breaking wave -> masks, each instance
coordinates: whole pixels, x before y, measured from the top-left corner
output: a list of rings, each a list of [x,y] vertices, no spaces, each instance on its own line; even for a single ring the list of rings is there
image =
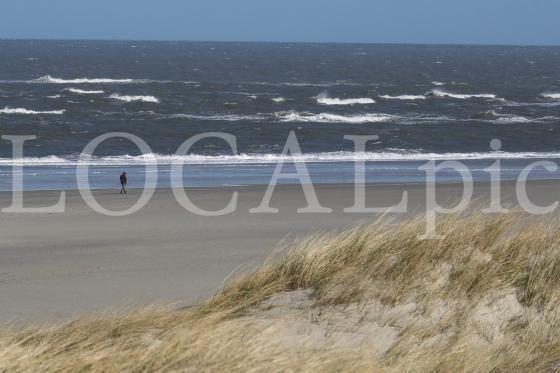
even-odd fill
[[[13,108],[5,107],[4,109],[0,109],[0,114],[10,114],[31,115],[38,115],[42,114],[53,115],[61,115],[65,113],[65,110],[38,111],[21,108]]]
[[[398,100],[425,100],[426,98],[426,96],[422,95],[400,95],[396,96],[386,95],[382,95],[381,98],[391,100],[391,99]]]
[[[208,115],[186,114],[174,114],[169,117],[174,118],[180,118],[200,120],[217,121],[228,121],[232,122],[239,121],[253,121],[266,120],[267,117],[260,115],[242,115],[226,114]]]
[[[351,98],[347,99],[333,98],[328,97],[326,94],[322,94],[317,97],[317,103],[323,105],[364,105],[373,104],[376,102],[370,98]]]
[[[502,114],[497,118],[491,121],[494,123],[531,123],[539,120],[527,118],[527,117],[510,114]]]
[[[386,114],[375,114],[341,115],[336,114],[322,113],[316,114],[310,113],[288,112],[276,113],[278,119],[283,122],[304,122],[327,123],[339,123],[360,124],[384,122],[389,122],[394,121],[397,117]]]
[[[128,79],[120,79],[100,78],[96,78],[92,79],[88,78],[66,79],[56,78],[48,75],[35,79],[28,82],[35,83],[39,83],[62,84],[98,84],[123,83],[144,82],[140,80]]]
[[[479,113],[472,116],[472,119],[480,120],[498,124],[502,123],[504,124],[513,123],[531,123],[549,121],[558,119],[554,117],[528,118],[523,116],[512,114],[507,114],[499,113],[493,110],[483,112]]]
[[[197,114],[183,113],[167,115],[157,115],[160,119],[169,118],[181,118],[197,120],[216,121],[224,121],[233,122],[242,121],[265,122],[269,123],[280,122],[324,123],[340,123],[357,124],[378,123],[380,122],[405,124],[432,123],[447,122],[461,120],[449,116],[416,114],[411,114],[404,116],[392,115],[380,113],[364,113],[352,115],[345,115],[329,113],[318,113],[287,111],[272,113],[261,113],[245,115],[233,114]]]
[[[540,94],[542,95],[541,96],[545,98],[555,99],[559,99],[560,101],[560,93],[554,92],[544,92]]]
[[[105,92],[102,90],[85,90],[73,88],[66,88],[65,91],[78,94],[102,94]]]
[[[442,89],[434,89],[425,94],[428,96],[437,97],[442,97],[460,99],[470,99],[474,98],[493,99],[498,99],[495,94],[465,94],[450,92],[446,91]]]
[[[116,99],[121,101],[130,102],[144,102],[155,103],[159,103],[159,99],[153,96],[135,96],[125,95],[113,94],[108,97],[114,99]]]
[[[392,161],[458,160],[503,159],[560,159],[560,152],[483,152],[461,153],[426,153],[414,151],[393,150],[384,152],[329,152],[286,155],[278,154],[255,154],[221,155],[214,156],[193,154],[185,155],[174,155],[148,154],[137,156],[125,155],[121,156],[93,157],[86,157],[82,160],[76,155],[66,157],[56,156],[21,158],[17,159],[7,158],[0,158],[0,166],[11,166],[15,165],[32,166],[76,166],[80,164],[91,166],[112,166],[157,164],[161,165],[184,164],[266,164],[281,162],[298,162],[317,163],[367,161],[371,162]]]

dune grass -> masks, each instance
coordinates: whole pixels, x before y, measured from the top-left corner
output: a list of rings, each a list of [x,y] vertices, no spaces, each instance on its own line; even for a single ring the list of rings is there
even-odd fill
[[[418,240],[425,226],[420,218],[398,223],[383,220],[342,232],[314,235],[290,244],[255,271],[237,278],[205,303],[189,309],[147,308],[126,313],[78,320],[68,324],[4,330],[0,335],[0,371],[194,371],[443,371],[552,371],[560,369],[560,224],[554,221],[527,217],[518,212],[495,216],[451,216],[437,226],[446,237],[441,240]]]

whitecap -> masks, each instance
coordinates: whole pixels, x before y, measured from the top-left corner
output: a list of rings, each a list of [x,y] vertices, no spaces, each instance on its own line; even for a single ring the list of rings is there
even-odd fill
[[[398,100],[424,100],[427,98],[423,95],[400,95],[396,96],[386,95],[382,95],[381,98],[385,99],[389,99],[389,100],[393,99]]]
[[[282,97],[276,97],[271,100],[277,103],[281,103],[286,101],[286,99]]]
[[[479,113],[473,116],[472,119],[479,120],[492,123],[501,124],[529,123],[548,121],[550,121],[552,117],[534,118],[528,118],[523,116],[512,114],[507,114],[499,113],[493,110],[483,112]]]
[[[79,165],[100,166],[112,166],[157,164],[161,165],[184,164],[273,164],[279,162],[307,162],[322,163],[363,161],[374,162],[408,161],[445,160],[523,159],[560,159],[560,152],[481,152],[459,153],[433,153],[418,151],[391,149],[386,151],[374,152],[347,152],[341,151],[333,152],[293,154],[287,155],[272,153],[265,154],[257,153],[230,155],[219,155],[215,156],[192,154],[185,155],[163,154],[146,154],[138,156],[125,155],[117,156],[85,156],[81,157],[74,155],[65,157],[52,155],[44,157],[14,158],[0,158],[0,166],[7,166],[21,165],[26,166],[75,166]]]
[[[539,121],[539,119],[532,119],[522,116],[515,115],[511,114],[500,114],[498,118],[491,121],[494,123],[531,123],[537,121]]]
[[[47,114],[50,115],[61,115],[65,113],[65,110],[38,111],[21,108],[13,108],[5,107],[4,109],[0,109],[0,114],[10,114],[31,115]]]
[[[326,113],[313,114],[312,113],[286,112],[276,113],[278,119],[283,122],[304,122],[327,123],[339,123],[360,124],[384,122],[390,122],[396,119],[394,116],[385,114],[369,113],[354,115],[342,115]]]
[[[125,95],[113,94],[108,97],[110,98],[122,101],[129,102],[142,102],[155,103],[159,103],[159,99],[153,96],[144,96],[136,95],[138,96],[130,95]]]
[[[30,81],[32,83],[39,83],[62,84],[99,84],[106,83],[104,84],[117,83],[131,83],[136,80],[130,79],[121,79],[99,78],[93,78],[95,79],[88,78],[66,79],[57,78],[47,75]]]
[[[101,94],[106,93],[102,90],[85,90],[74,88],[67,88],[63,90],[66,91],[73,93],[80,94]]]
[[[268,119],[264,116],[260,115],[243,115],[223,114],[209,115],[187,114],[174,114],[169,117],[174,118],[180,118],[200,120],[215,121],[228,121],[232,122],[239,121],[258,121]]]
[[[560,99],[560,93],[554,92],[544,92],[540,94],[542,95],[541,96],[545,98],[554,99]]]
[[[372,98],[350,98],[348,99],[332,98],[325,96],[320,95],[317,99],[317,103],[323,105],[363,105],[374,104],[375,102]]]
[[[450,92],[440,89],[434,89],[430,91],[425,95],[436,97],[453,98],[460,99],[482,98],[487,99],[498,99],[495,94],[485,94],[487,93],[479,94],[465,94]]]

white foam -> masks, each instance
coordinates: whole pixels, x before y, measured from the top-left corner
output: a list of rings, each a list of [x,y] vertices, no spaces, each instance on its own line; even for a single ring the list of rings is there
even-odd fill
[[[540,122],[545,122],[557,119],[556,117],[551,117],[530,118],[518,115],[512,114],[505,114],[499,113],[493,110],[489,110],[489,111],[481,113],[476,117],[472,118],[480,121],[493,123],[500,124],[531,123]]]
[[[180,118],[201,120],[216,121],[229,121],[233,122],[238,121],[255,121],[264,120],[268,118],[261,115],[243,115],[225,114],[209,115],[187,114],[174,114],[169,117],[176,118]]]
[[[546,98],[555,99],[559,99],[560,101],[560,93],[552,92],[544,92],[540,94],[542,95],[541,96]]]
[[[41,166],[47,166],[51,165],[55,166],[60,165],[70,165],[76,163],[72,161],[58,156],[50,155],[52,156],[40,157],[11,158],[0,158],[0,166],[10,166],[17,165],[30,166],[34,165]]]
[[[380,98],[392,100],[390,99],[399,100],[424,100],[427,98],[423,95],[400,95],[396,96],[386,95],[382,95]]]
[[[6,108],[0,110],[0,114],[10,114],[31,115],[38,115],[42,114],[55,115],[61,115],[65,113],[65,110],[38,111],[21,108],[14,108],[4,107]]]
[[[510,114],[498,114],[498,118],[491,121],[494,123],[530,123],[540,120],[538,119],[532,119],[521,116],[514,115]]]
[[[281,103],[286,101],[286,99],[282,97],[275,97],[277,98],[273,98],[272,100],[277,103]]]
[[[153,96],[144,96],[136,95],[138,96],[125,95],[113,94],[108,97],[122,101],[129,102],[144,102],[155,103],[159,103],[159,99]]]
[[[341,115],[326,113],[312,114],[314,113],[284,112],[275,114],[280,121],[287,122],[304,122],[327,123],[339,123],[360,124],[384,122],[390,122],[396,119],[394,116],[385,114],[369,113],[353,115]]]
[[[74,88],[66,88],[65,91],[78,94],[102,94],[105,92],[102,90],[85,90]]]
[[[88,78],[66,79],[57,78],[48,75],[29,81],[32,83],[39,83],[62,84],[96,84],[127,83],[131,83],[135,81],[134,79],[120,79],[98,78]]]
[[[445,85],[445,83],[437,81],[433,81],[432,83],[431,81],[431,84],[437,86],[441,86]]]
[[[497,96],[494,94],[463,94],[451,92],[446,91],[442,89],[433,89],[426,94],[428,95],[438,97],[443,97],[459,99],[469,99],[476,98],[493,99],[497,99]]]
[[[323,105],[364,105],[373,104],[376,102],[370,98],[347,98],[349,99],[331,98],[326,95],[327,94],[322,94],[317,97],[317,103]]]
[[[396,122],[405,124],[428,123],[447,121],[452,121],[456,119],[446,116],[412,115],[407,117],[403,116],[396,116],[387,114],[371,113],[352,115],[340,115],[328,113],[322,113],[316,114],[303,112],[287,111],[270,114],[263,113],[248,115],[226,114],[210,114],[208,115],[183,113],[164,116],[161,118],[181,118],[197,120],[216,121],[227,121],[234,122],[238,121],[295,122],[326,123],[341,123],[360,124],[384,122]]]
[[[375,162],[406,161],[449,160],[518,159],[560,159],[560,152],[484,152],[462,153],[427,153],[399,150],[384,152],[330,152],[287,155],[277,154],[248,154],[211,156],[192,154],[180,156],[176,155],[148,154],[137,156],[124,155],[120,156],[94,157],[85,157],[80,161],[79,156],[63,157],[56,156],[21,158],[17,159],[7,158],[0,158],[0,166],[11,166],[15,165],[32,166],[75,166],[79,164],[93,166],[111,166],[136,165],[140,166],[150,164],[168,165],[177,164],[191,164],[195,165],[220,164],[228,165],[243,164],[273,164],[281,161],[290,162],[323,163],[364,161]]]

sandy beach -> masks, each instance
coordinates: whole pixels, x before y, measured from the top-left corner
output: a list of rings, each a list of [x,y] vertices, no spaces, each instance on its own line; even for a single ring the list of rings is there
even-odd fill
[[[264,194],[264,187],[193,189],[188,194],[199,207],[210,210],[223,208],[234,190],[239,190],[239,201],[236,213],[219,217],[203,217],[187,212],[175,200],[170,190],[158,190],[149,204],[139,212],[127,217],[106,217],[91,210],[76,191],[67,192],[66,214],[0,214],[0,230],[2,239],[0,249],[0,322],[63,320],[94,312],[120,310],[136,306],[157,303],[176,303],[181,306],[195,304],[216,292],[232,274],[255,266],[270,254],[280,241],[318,231],[330,231],[347,227],[355,223],[375,219],[375,215],[343,213],[343,209],[353,204],[353,185],[323,185],[315,187],[321,204],[334,210],[329,214],[297,214],[296,209],[305,205],[300,186],[279,186],[272,200],[272,206],[280,209],[278,214],[249,214],[248,209],[258,206]],[[398,203],[403,190],[409,191],[409,215],[422,211],[425,204],[425,189],[419,185],[369,185],[367,189],[368,206],[392,205]],[[557,182],[530,182],[529,195],[535,203],[544,205],[560,199],[560,189]],[[125,198],[114,191],[96,191],[95,195],[103,206],[115,210],[127,208],[136,200],[140,191],[132,190]],[[25,195],[26,206],[45,206],[55,202],[59,192],[30,192]],[[443,203],[456,201],[461,192],[459,185],[440,185],[437,198]],[[513,204],[514,185],[503,183],[504,199]],[[476,184],[474,198],[480,198],[489,194],[487,184]],[[0,194],[0,207],[10,205],[11,194]]]

